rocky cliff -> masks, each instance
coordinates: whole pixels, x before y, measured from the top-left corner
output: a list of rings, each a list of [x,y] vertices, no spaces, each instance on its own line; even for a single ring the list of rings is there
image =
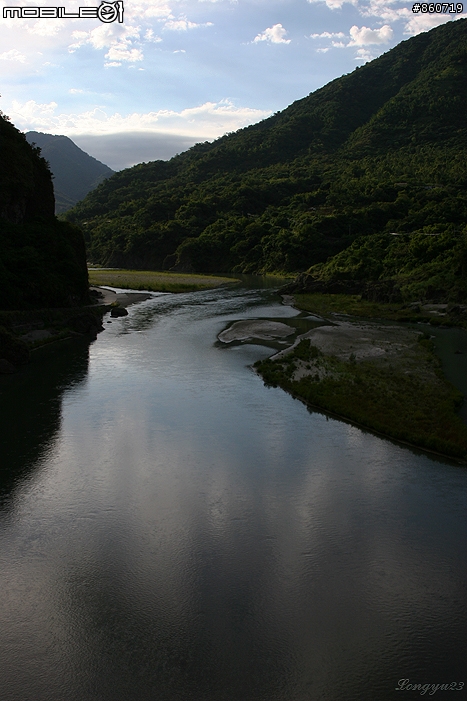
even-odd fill
[[[24,135],[20,132],[5,118],[0,117],[0,218],[15,224],[21,224],[32,219],[36,216],[50,218],[54,216],[54,196],[52,178],[47,163],[40,155],[39,149],[31,148]]]
[[[15,310],[79,306],[89,303],[85,245],[81,231],[75,226],[57,220],[54,215],[54,198],[52,178],[47,162],[41,157],[39,149],[31,146],[26,139],[5,116],[0,113],[0,310]]]

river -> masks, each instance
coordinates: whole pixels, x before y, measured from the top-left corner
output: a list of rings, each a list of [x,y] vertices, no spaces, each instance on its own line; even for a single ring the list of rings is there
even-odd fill
[[[0,378],[2,466],[0,489],[0,692],[1,701],[396,701],[421,695],[409,685],[458,683],[450,691],[437,690],[434,698],[464,699],[461,683],[467,680],[467,468],[407,448],[308,409],[278,388],[267,388],[250,366],[271,353],[270,347],[254,344],[222,345],[216,337],[232,321],[258,317],[308,323],[293,308],[282,305],[273,288],[266,285],[159,296],[129,308],[129,317],[113,320],[92,344],[78,341],[43,354],[18,374]]]

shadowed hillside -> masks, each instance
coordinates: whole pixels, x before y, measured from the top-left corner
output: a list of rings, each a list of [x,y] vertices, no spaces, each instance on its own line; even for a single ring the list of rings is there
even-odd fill
[[[54,215],[54,198],[51,174],[45,160],[41,157],[39,149],[31,147],[24,135],[15,128],[5,116],[0,114],[0,310],[36,309],[44,307],[68,307],[89,303],[85,248],[83,238],[79,229],[71,224],[57,221]]]

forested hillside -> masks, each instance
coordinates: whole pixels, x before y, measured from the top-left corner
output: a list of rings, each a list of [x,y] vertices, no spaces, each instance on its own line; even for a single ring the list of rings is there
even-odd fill
[[[24,135],[11,124],[8,118],[0,113],[0,310],[36,309],[46,307],[69,307],[89,303],[85,248],[82,234],[78,228],[67,222],[59,222],[54,215],[54,198],[51,174],[46,161],[41,157],[39,149],[31,148]]]
[[[449,270],[459,295],[465,287],[464,247],[467,211],[467,19],[451,22],[407,40],[379,58],[334,81],[268,119],[211,143],[200,144],[167,162],[156,161],[119,172],[98,187],[65,216],[83,228],[91,261],[117,266],[194,271],[299,272],[340,253],[339,262],[318,274],[328,276],[372,275],[374,280],[398,274],[404,265],[406,244],[415,236],[428,266],[414,273],[423,286],[426,275],[437,276],[436,263],[451,260]],[[367,261],[381,258],[381,246],[390,248],[388,265],[354,264],[363,245]],[[447,294],[447,286],[440,285],[438,293]],[[406,277],[413,273],[406,260]]]

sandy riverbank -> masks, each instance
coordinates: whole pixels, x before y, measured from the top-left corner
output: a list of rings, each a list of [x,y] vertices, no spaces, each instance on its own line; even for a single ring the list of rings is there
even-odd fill
[[[119,306],[125,307],[144,301],[152,297],[153,295],[149,293],[133,292],[117,293],[113,290],[111,290],[97,286],[91,286],[90,289],[96,291],[99,295],[99,304],[111,305],[118,302]]]
[[[279,386],[311,407],[319,409],[386,436],[429,451],[467,461],[467,428],[456,413],[463,400],[462,395],[443,376],[439,360],[434,353],[429,334],[389,323],[365,322],[352,318],[334,316],[331,324],[314,328],[299,336],[292,345],[267,359],[256,363],[255,367],[268,385]]]
[[[279,360],[292,353],[302,340],[306,339],[324,355],[332,356],[341,361],[359,363],[367,361],[382,367],[389,365],[396,366],[406,372],[423,372],[420,363],[420,347],[418,341],[420,333],[415,330],[394,325],[388,325],[372,323],[334,321],[332,325],[317,327],[297,337],[293,345],[272,356],[272,360]],[[312,375],[316,372],[316,362],[305,363],[298,360],[298,367],[293,379],[297,380]],[[428,380],[426,368],[422,375],[424,380]],[[324,368],[322,367],[319,375],[323,376]],[[428,375],[432,376],[432,366]]]

